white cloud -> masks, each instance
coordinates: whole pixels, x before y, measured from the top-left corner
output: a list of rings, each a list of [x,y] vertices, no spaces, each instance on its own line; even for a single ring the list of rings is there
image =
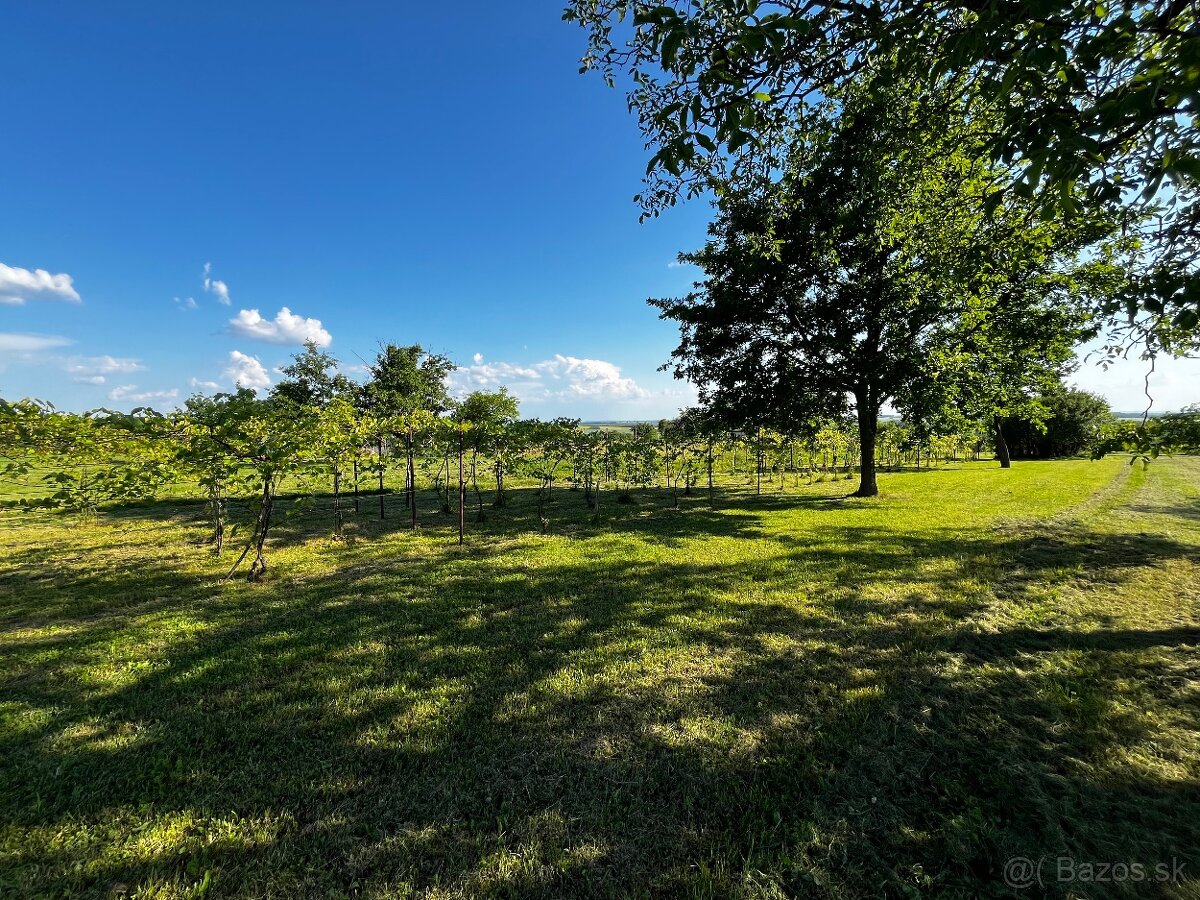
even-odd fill
[[[11,352],[33,352],[71,345],[73,340],[61,336],[11,333],[0,333],[0,351]]]
[[[279,344],[301,344],[309,340],[321,347],[330,345],[332,338],[319,319],[302,317],[291,312],[287,307],[283,307],[273,320],[264,319],[257,309],[241,310],[236,317],[230,320],[230,330],[234,335]]]
[[[144,370],[145,366],[138,359],[128,358],[118,358],[108,355],[93,357],[72,357],[67,360],[65,368],[67,372],[79,375],[103,375],[119,373],[130,373]]]
[[[621,375],[621,369],[613,363],[601,360],[574,357],[558,354],[552,359],[536,365],[553,382],[562,386],[565,391],[572,395],[613,399],[635,399],[647,397],[648,393],[632,379]]]
[[[188,311],[195,310],[198,306],[196,300],[192,297],[183,298],[175,297],[174,302],[177,307],[184,311]]]
[[[205,291],[214,294],[218,302],[224,305],[229,306],[231,302],[228,285],[223,281],[211,278],[211,263],[206,262],[204,266],[203,285]]]
[[[481,363],[457,368],[449,377],[452,385],[457,389],[467,391],[479,389],[490,389],[502,386],[514,387],[518,384],[540,387],[540,374],[536,368],[504,362]]]
[[[177,398],[179,393],[178,389],[155,391],[139,391],[137,385],[130,384],[113,388],[109,393],[109,399],[116,402],[130,402],[141,403],[159,401],[173,400]]]
[[[1149,376],[1149,390],[1154,402],[1152,408],[1155,413],[1177,410],[1200,399],[1196,386],[1200,381],[1200,359],[1159,356],[1151,374],[1149,361],[1136,358],[1136,353],[1132,357],[1112,360],[1106,370],[1100,366],[1098,355],[1084,360],[1068,380],[1080,388],[1103,395],[1115,411],[1141,413],[1150,402],[1145,394],[1147,374]]]
[[[106,380],[105,376],[101,375],[92,375],[90,376],[77,376],[72,379],[76,383],[97,385],[104,384]]]
[[[192,377],[189,382],[190,388],[211,391],[219,391],[221,386],[217,382],[202,380]]]
[[[230,353],[229,363],[223,373],[226,378],[236,386],[249,388],[255,390],[268,388],[271,384],[271,379],[266,369],[257,358],[235,350]]]
[[[482,354],[477,352],[473,356],[473,362],[477,365],[481,364],[484,358]]]
[[[74,286],[72,276],[65,274],[53,274],[43,269],[29,270],[0,263],[0,305],[23,305],[28,299],[55,299],[78,303],[82,301]]]
[[[582,399],[604,401],[645,399],[651,395],[633,379],[622,375],[620,367],[608,361],[555,354],[553,358],[525,366],[505,362],[485,363],[480,354],[476,354],[476,363],[456,370],[449,378],[451,388],[458,393],[507,386],[521,401],[532,402],[555,400]]]

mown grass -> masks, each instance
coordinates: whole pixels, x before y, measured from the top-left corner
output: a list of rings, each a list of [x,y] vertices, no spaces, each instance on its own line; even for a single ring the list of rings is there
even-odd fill
[[[474,526],[463,549],[430,498],[417,534],[404,529],[398,505],[379,523],[366,500],[343,542],[330,538],[328,510],[317,509],[279,531],[266,584],[217,583],[229,563],[202,549],[201,506],[175,502],[107,511],[90,525],[47,514],[1,513],[0,549],[0,893],[5,896],[436,897],[734,896],[741,897],[1014,896],[1001,877],[1007,858],[1183,864],[1185,879],[1172,883],[1056,883],[1052,865],[1034,896],[1200,896],[1200,810],[1200,459],[1159,459],[1145,473],[1120,461],[1024,463],[1007,472],[983,464],[882,476],[883,499],[844,500],[845,483],[828,481],[757,499],[731,487],[671,511],[665,492],[605,507],[606,522],[593,524],[578,494],[557,490],[544,535],[530,494]]]

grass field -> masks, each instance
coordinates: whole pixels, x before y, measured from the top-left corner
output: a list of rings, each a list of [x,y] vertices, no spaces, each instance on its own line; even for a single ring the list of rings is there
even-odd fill
[[[1121,460],[1020,463],[1007,472],[986,464],[882,475],[880,500],[836,500],[853,485],[829,481],[758,499],[731,488],[671,510],[666,492],[608,508],[609,522],[592,525],[578,493],[559,491],[543,535],[528,493],[454,544],[452,519],[429,510],[415,535],[393,518],[352,517],[347,541],[331,540],[323,510],[280,529],[267,583],[217,583],[231,561],[203,549],[202,507],[177,501],[108,511],[89,524],[44,513],[0,512],[0,895],[7,897],[646,897],[1200,896],[1200,459],[1173,458],[1132,469]],[[1083,863],[1184,866],[1171,882],[1097,881]],[[1043,885],[1021,893],[1004,884],[1005,861],[1017,855],[1044,862]],[[1071,859],[1073,880],[1059,880],[1058,858]]]

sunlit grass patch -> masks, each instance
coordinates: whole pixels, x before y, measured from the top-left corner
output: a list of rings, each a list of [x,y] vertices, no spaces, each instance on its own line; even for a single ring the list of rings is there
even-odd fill
[[[429,514],[416,534],[365,509],[335,541],[320,509],[279,529],[266,583],[220,582],[230,563],[199,547],[189,513],[151,507],[86,524],[39,513],[0,534],[0,896],[48,896],[316,896],[1004,896],[1000,867],[1010,855],[1200,861],[1200,693],[1200,462],[1162,459],[1143,472],[1120,461],[1019,464],[1008,472],[981,466],[882,475],[883,499],[845,500],[842,484],[825,482],[758,499],[742,485],[686,498],[679,511],[651,491],[594,524],[579,495],[562,491],[543,534],[526,495],[477,526],[459,549],[452,518]]]

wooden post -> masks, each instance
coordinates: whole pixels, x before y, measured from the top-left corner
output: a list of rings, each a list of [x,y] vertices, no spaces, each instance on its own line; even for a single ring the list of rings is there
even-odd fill
[[[415,477],[414,448],[413,428],[410,422],[407,433],[407,454],[408,478],[411,488],[411,498],[410,521],[411,527],[414,531],[417,526],[417,503]]]
[[[464,458],[463,435],[463,430],[460,426],[458,438],[458,512],[459,544],[463,545],[464,541],[465,520],[464,516],[465,506],[465,488],[463,462]]]

